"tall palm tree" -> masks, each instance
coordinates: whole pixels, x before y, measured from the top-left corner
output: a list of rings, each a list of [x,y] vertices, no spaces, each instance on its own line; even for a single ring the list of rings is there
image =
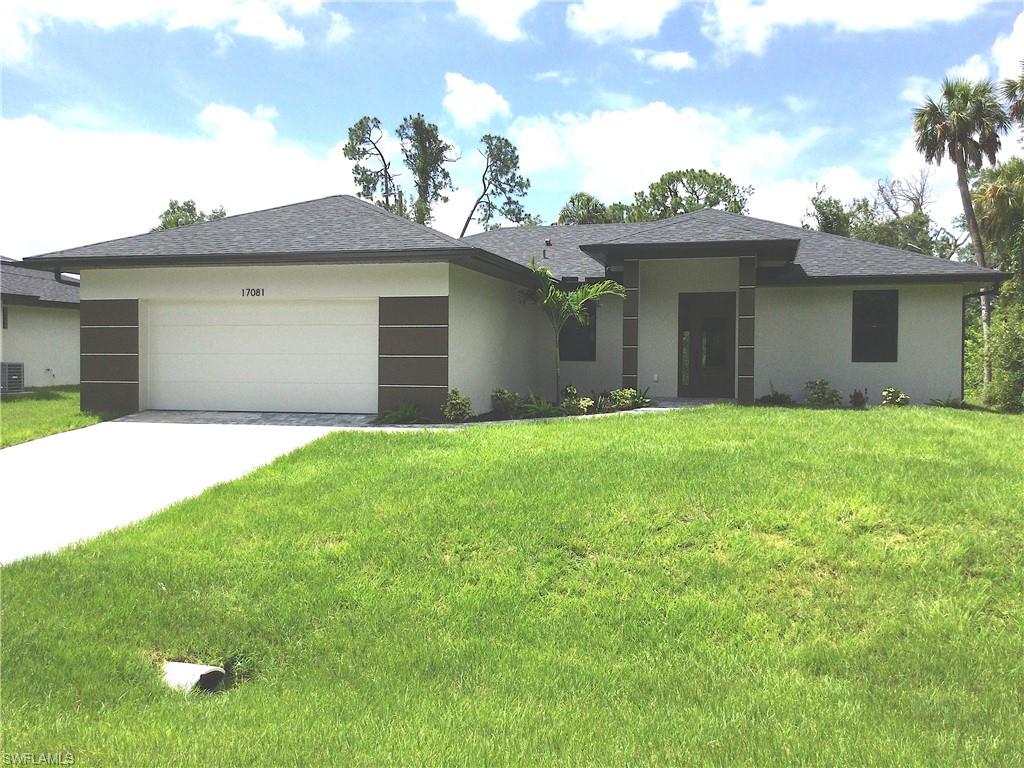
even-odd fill
[[[1001,145],[1000,135],[1010,128],[1010,120],[999,100],[992,82],[984,81],[976,83],[961,79],[947,79],[943,80],[940,98],[936,101],[929,97],[922,106],[914,110],[914,127],[917,148],[929,163],[940,164],[945,154],[956,166],[958,185],[965,217],[972,243],[976,262],[982,267],[986,266],[985,250],[972,202],[967,171],[979,169],[986,158],[993,165]],[[982,319],[984,343],[984,383],[989,383],[991,376],[988,342],[991,312],[991,297],[984,293],[982,297]]]
[[[547,267],[537,265],[534,260],[530,264],[538,280],[538,285],[531,297],[541,308],[550,323],[554,333],[555,385],[556,401],[561,399],[560,374],[560,334],[565,324],[571,317],[585,327],[591,321],[587,305],[609,295],[625,299],[625,290],[622,285],[612,280],[605,280],[595,283],[585,283],[570,291],[561,290],[558,281]]]
[[[1021,60],[1021,75],[1017,78],[1009,78],[1003,81],[1001,88],[1003,96],[1008,103],[1008,111],[1010,118],[1020,123],[1024,126],[1024,60]]]

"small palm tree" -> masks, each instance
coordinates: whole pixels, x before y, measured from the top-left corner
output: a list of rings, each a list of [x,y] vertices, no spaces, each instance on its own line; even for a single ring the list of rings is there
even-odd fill
[[[1001,87],[1003,96],[1008,103],[1008,111],[1010,118],[1024,125],[1024,60],[1021,60],[1021,73],[1019,77],[1004,80]]]
[[[993,165],[1001,145],[1000,135],[1010,128],[1010,120],[999,101],[993,84],[989,81],[973,83],[962,79],[947,79],[943,81],[941,95],[938,101],[928,97],[923,105],[914,111],[914,126],[917,150],[923,153],[927,162],[940,164],[945,154],[955,165],[962,204],[977,264],[986,267],[985,250],[972,202],[967,171],[979,169],[986,158]],[[990,296],[982,295],[982,321],[984,341],[984,380],[987,385],[991,377],[988,347],[991,306]]]
[[[605,280],[595,283],[585,283],[570,291],[561,290],[558,281],[547,267],[537,265],[535,261],[531,261],[530,266],[538,279],[539,285],[530,296],[539,305],[551,324],[554,334],[556,402],[561,397],[560,376],[560,334],[565,324],[571,317],[585,327],[590,321],[587,305],[609,295],[625,298],[625,290],[622,285],[612,280]]]

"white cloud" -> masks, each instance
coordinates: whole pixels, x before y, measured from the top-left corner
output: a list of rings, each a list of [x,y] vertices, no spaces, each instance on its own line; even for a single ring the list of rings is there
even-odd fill
[[[520,25],[524,16],[539,4],[540,0],[455,0],[457,12],[461,15],[474,19],[491,36],[503,41],[509,42],[523,39],[525,35]]]
[[[961,21],[978,12],[990,0],[861,0],[857,3],[846,0],[818,0],[814,2],[795,2],[791,0],[765,0],[759,3],[752,0],[709,0],[703,12],[703,32],[723,48],[758,54],[763,52],[769,39],[781,29],[812,25],[826,26],[843,32],[865,32],[914,28],[940,22],[952,23]]]
[[[742,183],[759,184],[783,177],[799,155],[822,136],[822,129],[810,128],[801,133],[784,134],[759,124],[749,110],[735,110],[715,114],[688,107],[676,109],[660,101],[633,108],[598,111],[588,114],[569,113],[552,116],[535,116],[516,119],[508,132],[519,149],[523,173],[573,178],[576,186],[609,201],[626,199],[670,169],[704,167],[722,171]]]
[[[634,48],[631,52],[636,60],[658,70],[677,71],[694,68],[698,65],[696,59],[687,51],[657,51],[648,49]]]
[[[442,102],[444,106],[459,127],[470,128],[485,122],[495,115],[507,116],[510,112],[509,102],[489,84],[473,81],[460,74],[450,72],[445,74],[446,94]]]
[[[935,93],[938,89],[938,83],[930,78],[919,76],[911,76],[904,79],[904,84],[899,96],[902,101],[918,106],[924,101],[926,97]]]
[[[318,12],[322,0],[210,0],[206,2],[187,2],[183,0],[104,0],[100,2],[85,2],[81,0],[5,0],[0,7],[0,60],[10,62],[24,60],[30,53],[32,39],[44,29],[58,23],[72,23],[93,26],[105,31],[124,26],[150,25],[160,26],[169,31],[193,28],[209,30],[215,34],[219,49],[224,49],[230,42],[230,34],[262,39],[280,48],[299,47],[305,43],[303,33],[286,20],[285,16],[301,16]]]
[[[806,112],[814,106],[814,100],[794,95],[788,95],[783,98],[783,102],[790,111],[794,113],[799,113]]]
[[[559,70],[547,70],[549,71],[540,72],[534,75],[532,79],[539,82],[548,81],[555,81],[564,86],[570,86],[576,82],[576,77],[571,73]]]
[[[343,157],[340,142],[327,152],[313,151],[279,137],[273,124],[277,112],[271,107],[259,107],[250,113],[231,105],[209,104],[198,114],[198,132],[185,138],[147,132],[70,128],[35,115],[0,120],[0,144],[6,148],[5,172],[19,183],[0,185],[0,207],[5,213],[5,225],[0,231],[0,253],[18,257],[149,231],[170,199],[194,199],[204,210],[223,204],[229,213],[237,213],[334,194],[353,192],[350,162]],[[82,200],[102,200],[102,205],[82,205]]]
[[[954,79],[964,79],[972,81],[986,80],[989,76],[989,66],[985,57],[980,54],[976,54],[969,57],[964,63],[949,68],[946,73],[949,78]]]
[[[353,29],[349,21],[343,14],[335,12],[330,12],[330,24],[326,36],[325,41],[329,46],[343,42],[351,36]]]
[[[581,0],[569,5],[566,12],[566,23],[574,32],[599,42],[605,42],[611,39],[637,40],[657,35],[665,18],[682,4],[682,0],[632,0],[628,3],[621,0]]]
[[[1024,11],[1016,17],[1010,34],[998,36],[991,49],[992,58],[996,71],[996,76],[1000,79],[1015,78],[1021,75],[1021,62],[1024,57]]]

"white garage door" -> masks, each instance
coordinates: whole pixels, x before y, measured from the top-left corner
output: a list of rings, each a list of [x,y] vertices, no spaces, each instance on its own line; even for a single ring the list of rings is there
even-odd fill
[[[225,302],[147,302],[144,321],[142,398],[146,409],[370,413],[377,411],[377,378],[378,304],[376,298],[327,301],[277,301],[257,298]]]

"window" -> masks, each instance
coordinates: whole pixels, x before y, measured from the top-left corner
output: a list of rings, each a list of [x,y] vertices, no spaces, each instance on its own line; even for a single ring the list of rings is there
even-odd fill
[[[853,315],[852,362],[897,362],[898,322],[898,290],[893,290],[853,291]]]
[[[5,305],[2,308],[2,328],[7,330],[8,326],[8,309]]]
[[[715,318],[709,317],[704,319],[702,332],[701,347],[701,369],[722,368],[728,364],[728,356],[732,350],[731,340],[726,339],[726,332],[728,321],[724,318]]]
[[[559,339],[560,355],[560,361],[596,361],[596,307],[592,302],[586,305],[590,319],[588,325],[583,326],[571,316],[561,330]]]

